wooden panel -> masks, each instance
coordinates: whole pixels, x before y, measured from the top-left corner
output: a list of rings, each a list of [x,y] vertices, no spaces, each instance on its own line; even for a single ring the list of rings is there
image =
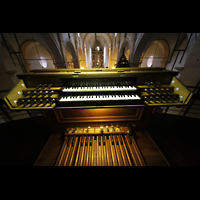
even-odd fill
[[[18,105],[13,102],[18,100],[18,98],[22,98],[23,97],[22,94],[22,89],[23,91],[26,87],[23,81],[24,80],[20,80],[9,92],[4,98],[5,102],[6,102],[10,109],[17,107],[17,106]]]
[[[180,98],[182,95],[182,100],[184,104],[187,104],[192,95],[192,91],[191,93],[190,91],[178,78],[174,77],[173,78],[170,85],[174,87],[174,93],[179,95]]]
[[[60,123],[71,123],[90,122],[97,122],[108,121],[106,122],[115,121],[139,121],[141,118],[144,108],[142,107],[135,107],[131,108],[116,108],[96,109],[79,109],[73,110],[75,109],[68,109],[54,110],[57,120]]]
[[[125,76],[126,77],[137,77],[137,81],[136,84],[138,85],[143,84],[147,81],[158,81],[163,83],[161,84],[169,84],[171,81],[172,77],[177,75],[179,73],[172,71],[168,71],[163,69],[157,70],[159,69],[149,69],[135,68],[131,68],[126,70],[124,69],[101,69],[101,71],[91,70],[83,70],[77,69],[82,73],[74,73],[74,70],[70,71],[71,70],[63,71],[54,71],[44,70],[40,72],[35,73],[33,72],[22,74],[18,74],[17,77],[23,79],[27,86],[28,87],[35,87],[36,84],[49,82],[51,79],[51,83],[55,86],[62,86],[61,79],[62,78],[87,78],[112,77],[121,77],[121,75]],[[120,71],[124,71],[121,74]],[[75,74],[76,76],[73,75]]]
[[[49,83],[53,84],[53,87],[61,87],[62,85],[62,83],[60,77],[51,76],[50,78],[49,74],[38,76],[34,76],[34,74],[29,75],[29,73],[24,73],[26,74],[19,75],[18,78],[22,78],[27,87],[34,87],[38,84],[51,84]]]

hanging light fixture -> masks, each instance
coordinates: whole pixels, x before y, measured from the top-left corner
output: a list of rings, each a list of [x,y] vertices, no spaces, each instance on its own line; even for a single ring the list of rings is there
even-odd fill
[[[98,51],[100,50],[100,48],[97,44],[97,47],[94,49]]]

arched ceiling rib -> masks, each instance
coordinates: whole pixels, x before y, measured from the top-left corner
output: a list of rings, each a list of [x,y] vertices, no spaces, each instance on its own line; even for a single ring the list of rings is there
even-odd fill
[[[89,41],[93,46],[93,44],[95,37],[95,33],[86,33],[84,36],[83,41],[83,45],[87,48],[89,44]],[[100,40],[101,38],[105,40],[105,41],[108,46],[112,45],[112,42],[111,37],[109,33],[97,33],[97,38],[99,37]]]

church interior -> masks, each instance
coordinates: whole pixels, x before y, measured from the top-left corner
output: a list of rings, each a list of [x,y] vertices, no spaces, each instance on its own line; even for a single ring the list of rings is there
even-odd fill
[[[200,136],[198,131],[200,127],[200,42],[199,33],[1,33],[0,38],[0,155],[0,166],[200,166]]]

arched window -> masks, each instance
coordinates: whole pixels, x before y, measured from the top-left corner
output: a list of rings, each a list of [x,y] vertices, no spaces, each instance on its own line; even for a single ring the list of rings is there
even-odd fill
[[[39,62],[42,67],[43,68],[47,68],[47,62],[45,58],[44,57],[40,57],[40,58]]]
[[[27,64],[26,67],[27,72],[29,72],[31,70],[45,68],[51,69],[55,69],[54,60],[54,59],[52,56],[45,47],[38,42],[34,42],[33,40],[29,40],[25,42],[24,42],[21,47],[23,54]]]
[[[147,48],[142,55],[140,60],[141,64],[141,67],[165,67],[168,58],[169,52],[169,47],[167,43],[164,40],[160,39],[161,40],[156,40],[151,43],[150,44]]]
[[[149,67],[151,67],[153,63],[153,56],[151,56],[148,58],[147,65]]]

